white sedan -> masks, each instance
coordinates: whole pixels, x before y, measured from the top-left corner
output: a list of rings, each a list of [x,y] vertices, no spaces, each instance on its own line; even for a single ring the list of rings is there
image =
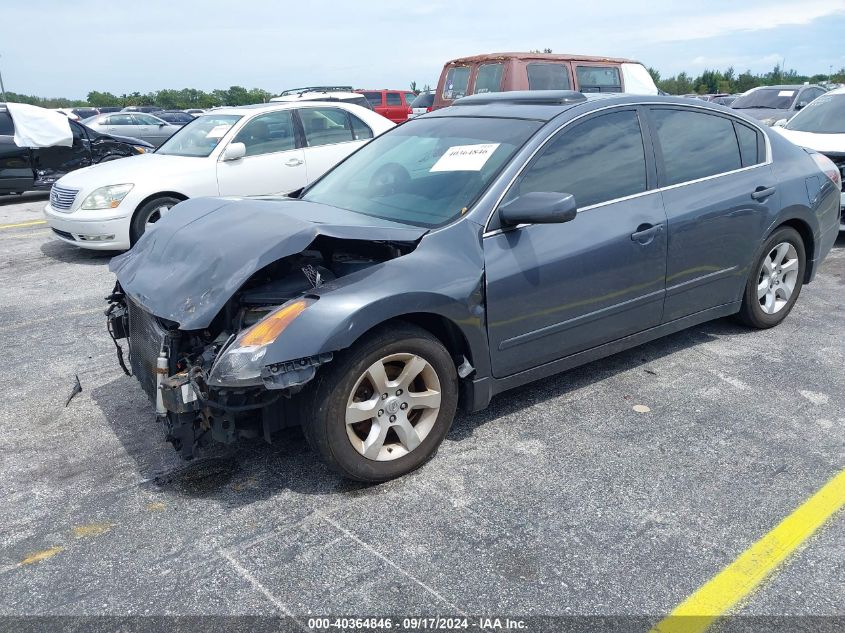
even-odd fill
[[[787,122],[783,125],[779,122],[774,129],[797,145],[811,149],[827,156],[835,164],[845,180],[845,88],[839,88],[816,98]],[[841,202],[840,231],[845,231],[845,189],[842,190]]]
[[[337,102],[307,102],[302,103],[276,103],[218,109],[201,115],[178,131],[155,152],[96,165],[72,172],[55,183],[44,211],[48,223],[59,239],[82,247],[103,250],[126,250],[165,213],[182,200],[202,196],[284,195],[310,183],[369,140],[395,125],[375,112],[359,106]]]

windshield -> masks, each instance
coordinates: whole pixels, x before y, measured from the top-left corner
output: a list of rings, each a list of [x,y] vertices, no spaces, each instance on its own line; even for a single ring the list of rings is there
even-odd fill
[[[756,89],[745,95],[739,97],[732,103],[731,107],[735,109],[750,109],[754,108],[775,109],[789,109],[791,106],[797,94],[798,90],[794,89],[764,88],[765,89]]]
[[[528,138],[542,126],[540,122],[511,119],[454,117],[449,118],[414,119],[370,142],[305,192],[303,199],[324,204],[375,217],[417,226],[434,227],[450,222],[466,211],[489,185],[499,171]]]
[[[785,129],[806,132],[828,134],[845,134],[845,93],[841,94],[830,94],[819,96],[798,113],[786,124]]]
[[[242,118],[241,115],[222,114],[204,115],[198,117],[185,125],[157,149],[156,153],[167,155],[194,157],[207,157],[219,143],[221,139],[238,120]]]

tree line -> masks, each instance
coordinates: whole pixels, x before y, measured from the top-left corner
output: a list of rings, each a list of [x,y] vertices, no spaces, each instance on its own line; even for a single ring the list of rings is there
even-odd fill
[[[227,89],[219,89],[208,91],[187,88],[178,90],[174,89],[167,89],[145,93],[136,92],[118,95],[109,92],[91,91],[84,100],[78,100],[56,97],[48,98],[22,94],[6,91],[6,101],[24,103],[49,108],[61,108],[85,106],[103,107],[108,106],[130,106],[153,105],[168,109],[210,108],[216,106],[232,106],[266,102],[276,94],[259,88],[248,89],[240,86],[233,86]]]
[[[690,94],[741,93],[758,86],[784,84],[823,83],[845,83],[845,67],[832,74],[801,75],[793,69],[785,70],[778,64],[769,72],[753,74],[748,70],[739,74],[731,67],[724,71],[712,70],[705,70],[695,78],[685,71],[664,79],[658,70],[652,68],[648,69],[658,88],[670,94],[677,95]]]

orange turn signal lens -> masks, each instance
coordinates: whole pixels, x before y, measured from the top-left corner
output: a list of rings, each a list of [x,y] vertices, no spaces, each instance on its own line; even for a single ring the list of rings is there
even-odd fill
[[[245,347],[265,345],[273,342],[296,317],[309,306],[312,301],[298,300],[276,310],[247,330],[238,342],[238,346]]]

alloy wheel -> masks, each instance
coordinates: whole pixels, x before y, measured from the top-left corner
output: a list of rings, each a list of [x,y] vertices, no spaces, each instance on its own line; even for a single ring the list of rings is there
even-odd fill
[[[166,203],[157,206],[150,210],[145,221],[145,231],[151,229],[149,228],[171,209],[173,205]]]
[[[763,260],[758,277],[757,295],[760,306],[765,314],[776,314],[787,305],[795,289],[799,272],[799,260],[797,251],[794,245],[788,242],[782,242],[775,246]]]
[[[408,353],[400,353],[387,356],[375,362],[358,378],[347,401],[345,420],[347,435],[354,449],[366,458],[376,461],[388,461],[397,459],[415,450],[431,431],[439,414],[441,402],[441,387],[439,377],[430,363],[420,356]]]

